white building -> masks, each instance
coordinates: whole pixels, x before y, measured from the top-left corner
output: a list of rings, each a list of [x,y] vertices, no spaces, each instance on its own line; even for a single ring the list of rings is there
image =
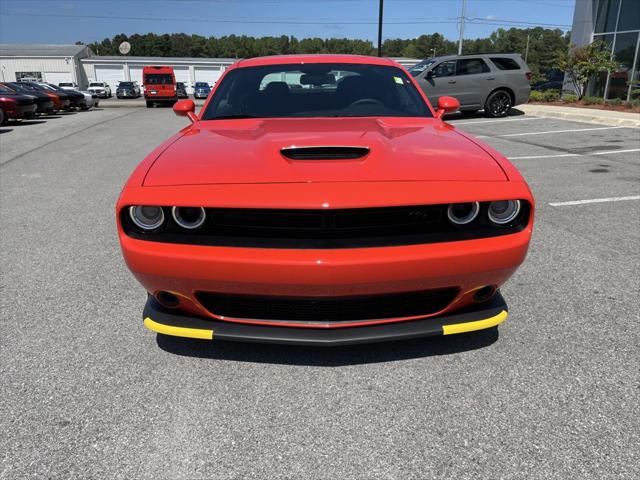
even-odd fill
[[[81,86],[87,87],[87,78],[79,61],[94,54],[86,45],[56,45],[0,44],[0,80],[5,81],[17,81],[23,78],[35,78],[41,81],[57,84],[61,82],[74,82]]]
[[[211,85],[215,83],[227,67],[235,63],[237,59],[209,58],[147,57],[111,56],[92,56],[81,60],[84,71],[89,81],[107,82],[114,92],[119,81],[135,81],[142,86],[142,70],[144,66],[162,65],[173,67],[177,82],[183,82],[187,87],[189,93],[193,93],[192,87],[195,82],[205,82]]]
[[[114,93],[119,81],[135,81],[142,86],[142,70],[144,66],[162,65],[173,67],[177,82],[183,82],[187,87],[188,93],[193,93],[193,83],[198,82],[205,82],[213,85],[227,68],[238,60],[231,58],[144,57],[124,56],[96,56],[86,45],[0,44],[1,81],[17,81],[29,77],[55,84],[62,82],[76,82],[81,89],[85,89],[90,81],[105,82],[110,85]],[[399,63],[408,67],[420,60],[405,58],[393,58]]]

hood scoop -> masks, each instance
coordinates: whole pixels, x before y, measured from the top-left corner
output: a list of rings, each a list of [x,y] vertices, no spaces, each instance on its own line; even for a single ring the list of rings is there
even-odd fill
[[[281,150],[282,155],[293,160],[350,160],[362,158],[369,153],[369,147],[347,146],[292,146],[283,148]]]

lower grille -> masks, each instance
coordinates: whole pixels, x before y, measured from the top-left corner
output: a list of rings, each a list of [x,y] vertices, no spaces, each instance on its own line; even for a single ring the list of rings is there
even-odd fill
[[[204,292],[196,292],[196,298],[212,314],[220,316],[243,319],[319,322],[366,320],[427,315],[435,313],[447,307],[458,293],[458,288],[443,288],[421,291],[377,295],[330,297],[295,297],[271,296],[234,295]]]

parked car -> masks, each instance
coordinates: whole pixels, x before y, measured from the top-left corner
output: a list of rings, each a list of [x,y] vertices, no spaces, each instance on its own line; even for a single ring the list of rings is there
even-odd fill
[[[97,95],[88,91],[79,91],[84,95],[85,99],[85,105],[80,107],[81,110],[88,110],[92,108],[96,108],[99,104],[99,100],[100,100]]]
[[[24,85],[18,82],[10,82],[8,83],[0,83],[0,85],[10,89],[17,93],[34,97],[37,108],[36,113],[46,115],[54,113],[54,103],[51,97],[45,93],[38,91],[34,91],[28,88]]]
[[[147,108],[153,107],[156,103],[167,103],[174,104],[177,100],[177,93],[175,75],[172,67],[164,66],[145,66],[143,69],[143,76],[144,94]]]
[[[2,111],[2,118],[3,122],[10,120],[15,120],[30,119],[34,117],[37,109],[34,97],[27,95],[20,94],[0,84],[0,108]]]
[[[179,99],[188,98],[188,95],[186,87],[184,83],[182,82],[177,82],[176,85],[176,92],[177,96]]]
[[[73,90],[66,90],[58,86],[48,83],[42,82],[38,84],[43,87],[51,90],[57,93],[62,93],[66,94],[70,101],[70,108],[87,109],[87,104],[85,96],[80,92]]]
[[[524,60],[517,54],[478,54],[460,56],[454,55],[435,57],[422,61],[409,70],[432,103],[436,105],[440,96],[452,96],[459,100],[461,111],[471,113],[483,110],[488,117],[505,117],[513,106],[527,103],[531,89],[530,82],[532,75]]]
[[[192,123],[166,141],[137,166],[122,191],[116,207],[119,238],[126,263],[148,294],[142,317],[146,327],[161,334],[206,339],[332,345],[461,333],[495,327],[508,317],[506,302],[498,290],[525,259],[533,228],[534,202],[530,189],[515,167],[495,149],[443,122],[441,117],[460,108],[456,98],[440,95],[436,114],[415,80],[402,67],[389,59],[343,55],[292,55],[242,60],[226,70],[205,109],[196,114],[193,100],[180,100],[173,109]],[[338,72],[348,73],[335,84]]]
[[[37,83],[21,80],[18,84],[30,91],[25,93],[32,94],[29,92],[37,92],[47,94],[51,99],[54,106],[54,112],[71,109],[71,101],[66,93],[55,91],[51,89],[43,87]]]
[[[210,92],[211,92],[211,88],[208,83],[204,82],[196,82],[194,86],[194,98],[207,98]]]
[[[79,91],[79,89],[78,85],[74,82],[60,82],[62,83],[58,83],[58,86],[63,89],[66,90]]]
[[[116,91],[116,95],[118,99],[125,98],[137,98],[141,96],[140,87],[135,82],[127,81],[123,81],[118,84]]]
[[[94,93],[100,98],[112,98],[112,92],[110,87],[107,83],[103,82],[90,82],[87,90],[92,93]]]

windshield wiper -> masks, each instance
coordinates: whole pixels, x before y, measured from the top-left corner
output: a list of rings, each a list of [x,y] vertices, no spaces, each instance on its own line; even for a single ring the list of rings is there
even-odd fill
[[[230,115],[225,115],[208,118],[205,120],[216,120],[235,119],[241,119],[262,118],[266,118],[264,117],[246,114],[232,114]]]

